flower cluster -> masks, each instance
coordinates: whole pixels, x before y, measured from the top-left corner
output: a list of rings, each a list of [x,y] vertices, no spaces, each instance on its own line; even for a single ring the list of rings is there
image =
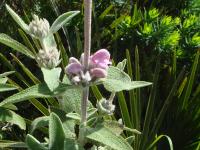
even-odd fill
[[[40,67],[42,67],[52,69],[56,67],[58,64],[59,66],[59,64],[61,60],[59,59],[60,55],[60,52],[56,49],[58,48],[53,47],[52,48],[48,48],[48,50],[46,51],[42,49],[40,49],[36,57],[36,61],[37,61]]]
[[[49,23],[46,19],[42,18],[44,19],[40,19],[37,15],[33,15],[33,19],[29,25],[29,31],[31,35],[36,37],[37,38],[45,38],[49,33],[50,27]]]
[[[107,74],[108,65],[111,64],[110,59],[110,53],[105,49],[101,49],[97,51],[97,52],[90,56],[89,61],[89,67],[86,71],[86,69],[83,64],[84,64],[84,54],[81,55],[80,61],[73,57],[72,56],[69,60],[69,63],[66,68],[66,72],[69,77],[74,84],[85,83],[87,83],[91,81],[95,81],[95,80],[100,78],[104,78],[108,75]]]

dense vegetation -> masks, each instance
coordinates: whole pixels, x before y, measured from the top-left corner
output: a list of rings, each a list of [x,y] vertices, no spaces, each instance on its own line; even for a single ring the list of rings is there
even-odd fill
[[[168,149],[171,140],[175,150],[183,149],[196,150],[200,149],[200,76],[199,72],[200,36],[200,0],[117,0],[95,0],[93,5],[92,38],[92,53],[101,48],[108,49],[112,57],[113,64],[123,61],[126,57],[126,66],[124,70],[128,73],[132,80],[142,80],[152,82],[154,86],[146,88],[132,90],[128,92],[118,92],[114,101],[116,105],[116,112],[114,117],[117,119],[122,118],[124,125],[129,128],[134,128],[143,133],[140,135],[136,135],[132,145],[134,149],[141,150],[152,149],[156,146],[159,149]],[[76,0],[57,0],[46,1],[40,0],[20,1],[6,0],[0,3],[0,12],[1,16],[0,23],[0,32],[5,33],[23,44],[33,52],[38,50],[40,46],[37,41],[26,35],[14,22],[6,10],[5,3],[9,4],[28,24],[32,18],[32,13],[36,14],[42,18],[47,18],[51,25],[55,19],[64,12],[76,10],[80,10],[80,14],[74,17],[71,21],[55,34],[55,38],[63,60],[60,65],[63,70],[68,63],[68,58],[72,56],[79,58],[83,50],[83,41],[84,37],[83,30],[83,3]],[[9,71],[16,71],[7,78],[7,82],[16,87],[20,91],[42,81],[42,74],[39,70],[36,62],[17,52],[13,51],[8,47],[1,44],[0,49],[0,65],[1,73]],[[16,112],[26,120],[28,129],[34,118],[44,115],[49,115],[48,109],[52,109],[58,105],[57,99],[44,99],[35,99],[15,104],[19,108]],[[0,130],[1,140],[24,141],[28,130],[23,130],[16,126],[0,122],[1,127],[9,126],[4,130]],[[89,99],[94,104],[103,97],[108,97],[109,93],[101,86],[93,86]],[[1,93],[0,99],[2,100],[18,91]],[[47,134],[47,131],[42,132],[42,136],[38,136],[42,131],[37,131],[34,136],[42,138]],[[129,131],[125,131],[123,135],[125,137],[131,134]],[[0,121],[3,121],[1,114]]]

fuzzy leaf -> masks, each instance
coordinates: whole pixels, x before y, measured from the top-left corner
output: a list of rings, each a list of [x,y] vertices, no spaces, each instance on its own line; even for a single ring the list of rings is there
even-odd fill
[[[82,91],[80,87],[75,88],[77,89],[68,89],[68,90],[64,92],[63,97],[63,99],[59,99],[59,101],[63,110],[65,110],[66,113],[72,112],[74,111],[80,114],[81,103],[81,99]]]
[[[15,85],[7,84],[1,84],[0,82],[0,92],[1,92],[9,91],[14,90],[18,88],[14,86]]]
[[[27,33],[29,32],[29,28],[27,24],[17,15],[19,14],[17,14],[7,5],[6,4],[6,9],[7,9],[9,13],[19,26]]]
[[[29,149],[30,150],[49,150],[41,144],[36,138],[29,134],[26,136],[26,143]]]
[[[41,68],[44,78],[44,80],[51,91],[54,91],[59,85],[59,79],[61,71],[61,68],[54,68],[50,70],[51,69]]]
[[[5,44],[5,45],[10,47],[19,52],[33,59],[35,58],[34,54],[30,51],[29,50],[27,47],[17,41],[13,39],[7,35],[6,34],[0,33],[0,43]]]
[[[48,47],[57,47],[57,45],[54,37],[53,34],[49,34],[48,36],[43,39],[43,41],[47,48]]]
[[[64,144],[64,150],[84,150],[84,148],[77,143],[74,139],[65,139]]]
[[[10,110],[0,107],[0,123],[1,121],[4,122],[9,122],[9,123],[18,125],[21,129],[25,130],[26,128],[26,124],[24,119],[20,116],[14,112]]]
[[[33,133],[35,130],[35,129],[46,126],[49,124],[49,116],[42,116],[44,117],[39,117],[34,120],[31,124],[31,131],[29,132]]]
[[[10,72],[5,72],[1,74],[0,73],[0,78],[2,78],[14,73],[16,72],[14,71],[8,71]]]
[[[22,142],[13,141],[1,140],[0,141],[0,148],[27,148],[26,144]]]
[[[70,90],[70,89],[75,87],[71,85],[61,84],[60,84],[58,88],[53,92],[50,91],[46,84],[42,83],[44,84],[38,84],[28,88],[7,98],[0,103],[0,106],[2,106],[9,103],[14,103],[21,102],[27,100],[29,100],[33,98],[47,98],[55,96],[61,93],[67,91],[65,90]]]
[[[64,147],[65,134],[64,131],[61,120],[60,119],[55,113],[51,113],[50,115],[49,126],[49,150],[62,150]]]
[[[116,134],[115,134],[108,129],[102,126],[97,126],[96,128],[90,129],[89,129],[87,134],[86,137],[87,138],[90,140],[97,142],[101,144],[109,147],[115,150],[132,150],[132,147],[120,136],[116,136]]]
[[[130,77],[123,71],[116,67],[110,66],[108,70],[108,74],[107,78],[103,81],[103,84],[106,89],[111,92],[117,92],[125,90],[131,90],[137,88],[144,87],[152,84],[150,82],[140,81],[131,81]]]
[[[65,13],[61,15],[55,20],[50,29],[51,32],[54,33],[55,33],[61,28],[65,25],[75,16],[80,12],[78,11],[71,11],[66,13]]]

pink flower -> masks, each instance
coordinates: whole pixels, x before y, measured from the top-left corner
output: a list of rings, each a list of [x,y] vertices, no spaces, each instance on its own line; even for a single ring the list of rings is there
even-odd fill
[[[95,69],[91,69],[90,73],[92,77],[99,78],[105,78],[107,75],[107,70],[100,68],[93,68]]]
[[[69,74],[76,74],[80,73],[83,69],[83,66],[79,63],[70,63],[72,64],[68,64],[66,68],[66,73]]]
[[[107,69],[109,64],[111,64],[110,59],[110,53],[105,49],[101,49],[99,50],[91,56],[90,57],[90,66],[92,66],[94,68],[98,67],[97,68]]]

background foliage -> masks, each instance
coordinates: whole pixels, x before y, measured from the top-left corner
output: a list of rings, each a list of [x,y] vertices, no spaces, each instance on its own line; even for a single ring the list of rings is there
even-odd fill
[[[146,141],[145,145],[151,145],[154,139],[153,129],[157,130],[158,135],[167,135],[173,140],[174,149],[198,149],[200,145],[200,108],[200,82],[199,65],[200,27],[200,0],[158,0],[138,0],[134,1],[130,0],[110,0],[106,1],[100,0],[94,1],[93,18],[92,48],[93,52],[101,48],[106,48],[110,51],[115,62],[122,61],[125,56],[127,60],[127,68],[125,68],[133,80],[143,80],[155,82],[153,89],[144,89],[140,91],[134,91],[127,93],[118,93],[116,100],[117,106],[116,118],[122,117],[125,124],[129,127],[134,127],[141,131],[144,129]],[[9,5],[28,22],[32,18],[31,13],[35,13],[48,19],[50,23],[60,14],[71,10],[83,10],[82,2],[75,0],[70,0],[66,1],[62,0],[48,1],[39,0],[23,1],[4,0],[0,5],[0,12],[1,16],[0,23],[1,26],[0,31],[9,35],[31,48],[28,44],[23,35],[22,31],[18,30],[18,26],[13,26],[14,22],[5,10],[5,2]],[[37,65],[29,59],[18,53],[10,55],[10,48],[1,45],[1,61],[0,65],[1,73],[12,70],[17,72],[9,78],[10,83],[16,83],[21,89],[39,82],[42,73],[37,71]],[[64,50],[68,57],[72,56],[79,57],[82,51],[83,45],[83,11],[80,15],[60,31],[56,38],[59,43],[64,43],[59,45],[59,49],[65,48]],[[40,108],[44,106],[42,113],[47,113],[47,105],[50,101],[53,106],[57,104],[52,100],[42,103],[39,109],[27,102],[20,103],[18,113],[29,121],[36,117],[41,115]],[[24,132],[15,127],[12,132],[2,132],[2,139],[7,139],[24,141]],[[92,95],[90,99],[93,101],[100,99],[101,95],[109,95],[105,92],[99,94],[94,86]],[[145,149],[142,145],[139,141],[145,142],[144,137],[136,137],[135,147]],[[178,85],[174,84],[183,67],[185,65],[185,70]],[[168,146],[164,139],[158,145],[158,149],[167,149]],[[155,128],[154,121],[159,120],[160,114],[162,114],[162,118]],[[0,96],[3,99],[12,93],[8,92]],[[66,57],[63,66],[68,62]],[[30,70],[28,73],[23,64]],[[36,74],[37,78],[29,73]],[[147,119],[149,119],[149,123],[145,123]],[[175,86],[174,92],[171,90]],[[172,91],[174,95],[169,95]],[[36,104],[33,99],[32,104]],[[34,110],[29,113],[29,109]],[[32,48],[36,49],[35,44]],[[14,132],[17,136],[13,135]]]

